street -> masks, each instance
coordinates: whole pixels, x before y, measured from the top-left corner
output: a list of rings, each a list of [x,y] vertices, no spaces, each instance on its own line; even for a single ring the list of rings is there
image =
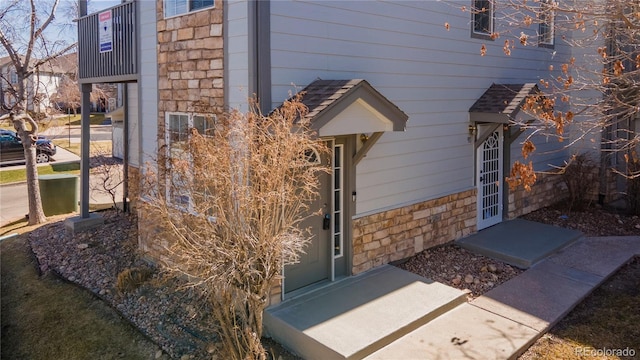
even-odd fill
[[[12,184],[0,185],[0,227],[24,217],[28,212],[28,208],[27,189],[26,182]],[[90,176],[90,203],[92,206],[108,204],[109,206],[112,202],[110,195],[103,191],[95,190],[100,188],[98,174]],[[58,145],[56,154],[50,163],[42,164],[38,164],[38,166],[54,165],[81,161],[80,157],[59,146]],[[105,126],[91,126],[91,141],[107,141],[111,140],[111,125]],[[67,139],[69,136],[69,127],[55,127],[41,133],[51,139]],[[72,126],[70,135],[71,143],[80,143],[80,126]],[[0,171],[4,171],[24,168],[24,164],[5,166],[0,167]],[[122,197],[122,186],[120,185],[117,190],[117,201],[121,203]],[[79,190],[80,184],[78,180],[78,199],[80,199]]]
[[[57,145],[56,155],[53,156],[51,161],[48,163],[37,164],[38,167],[42,166],[62,164],[72,162],[80,162],[80,157],[69,151]],[[10,165],[1,166],[0,171],[20,169],[24,169],[25,166],[23,162],[22,164]]]
[[[80,143],[81,131],[80,126],[76,125],[74,126],[62,126],[49,128],[39,133],[51,139],[69,139],[73,143]],[[108,141],[112,140],[112,125],[92,125],[90,129],[90,141]]]
[[[4,226],[25,216],[28,212],[27,186],[25,182],[12,184],[0,185],[0,227]],[[90,206],[97,206],[112,205],[112,200],[109,194],[103,191],[96,190],[100,188],[100,180],[98,175],[90,176]],[[117,189],[117,196],[116,200],[119,204],[122,200],[122,184]],[[80,186],[80,180],[78,180],[78,200],[80,200],[79,188]]]
[[[19,183],[15,184],[5,185],[0,186],[0,226],[3,226],[13,221],[25,216],[28,212],[27,188],[26,183]]]

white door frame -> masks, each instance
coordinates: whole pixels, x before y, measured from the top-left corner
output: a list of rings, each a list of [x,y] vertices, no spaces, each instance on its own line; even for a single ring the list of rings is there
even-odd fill
[[[481,230],[501,222],[503,218],[503,198],[504,176],[503,165],[504,147],[503,129],[501,125],[488,136],[486,140],[477,147],[476,154],[477,214],[477,230]],[[478,129],[484,126],[490,125],[478,125]]]

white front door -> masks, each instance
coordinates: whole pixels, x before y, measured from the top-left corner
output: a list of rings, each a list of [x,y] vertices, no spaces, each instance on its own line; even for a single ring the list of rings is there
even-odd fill
[[[477,194],[477,228],[480,230],[496,224],[502,221],[502,194],[504,181],[503,170],[503,132],[502,125],[493,131],[489,136],[477,149],[477,174],[476,181],[478,189]]]

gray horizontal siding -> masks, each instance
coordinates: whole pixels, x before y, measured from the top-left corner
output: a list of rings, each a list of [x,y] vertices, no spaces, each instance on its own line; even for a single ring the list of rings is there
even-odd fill
[[[318,77],[329,79],[364,78],[409,115],[407,131],[403,133],[386,133],[357,167],[357,213],[361,214],[463,191],[473,186],[474,156],[473,146],[468,140],[468,109],[491,83],[535,82],[549,75],[548,65],[553,62],[557,72],[562,60],[569,56],[568,48],[559,45],[554,49],[531,47],[514,49],[510,57],[505,56],[502,49],[504,38],[493,41],[470,38],[470,16],[459,9],[461,5],[470,6],[470,1],[448,4],[431,1],[388,2],[332,1],[273,1],[271,5],[271,24],[272,106],[277,106],[296,87],[300,89]],[[487,45],[487,56],[480,56],[481,43]],[[450,32],[445,29],[444,22],[451,24]],[[539,161],[553,160],[551,156]]]
[[[247,101],[249,94],[248,90],[249,86],[249,44],[248,3],[244,1],[235,0],[225,3],[225,27],[224,31],[225,39],[225,62],[224,66],[225,70],[225,91],[226,103],[230,108],[246,110]]]
[[[139,16],[140,42],[140,60],[139,83],[135,90],[139,92],[138,127],[129,136],[138,138],[138,154],[132,154],[132,163],[141,167],[147,162],[152,163],[157,159],[158,127],[158,75],[156,15],[155,2],[139,1],[139,7],[141,16]]]

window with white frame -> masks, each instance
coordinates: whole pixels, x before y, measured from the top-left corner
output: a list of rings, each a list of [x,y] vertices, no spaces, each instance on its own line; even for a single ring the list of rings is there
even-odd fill
[[[214,0],[164,0],[164,14],[165,18],[179,15],[184,14],[202,9],[208,8],[214,6]]]
[[[192,188],[188,182],[194,177],[189,175],[189,171],[194,171],[190,165],[185,172],[184,168],[179,172],[174,172],[170,169],[180,161],[184,161],[190,164],[192,160],[189,154],[189,142],[192,129],[196,129],[200,135],[207,136],[211,136],[215,126],[215,117],[198,114],[174,113],[168,113],[166,116],[166,133],[167,155],[168,159],[167,166],[168,170],[167,179],[167,199],[174,205],[187,208],[191,208],[191,198],[188,190]]]
[[[493,4],[492,0],[473,0],[472,5],[472,35],[483,37],[487,36],[488,37],[493,33],[494,25],[494,11]]]
[[[554,23],[555,13],[553,10],[551,5],[553,0],[542,0],[540,4],[539,15],[539,45],[546,46],[554,46]]]
[[[11,70],[10,73],[10,83],[13,84],[17,84],[18,82],[18,76],[16,72],[17,71]]]

